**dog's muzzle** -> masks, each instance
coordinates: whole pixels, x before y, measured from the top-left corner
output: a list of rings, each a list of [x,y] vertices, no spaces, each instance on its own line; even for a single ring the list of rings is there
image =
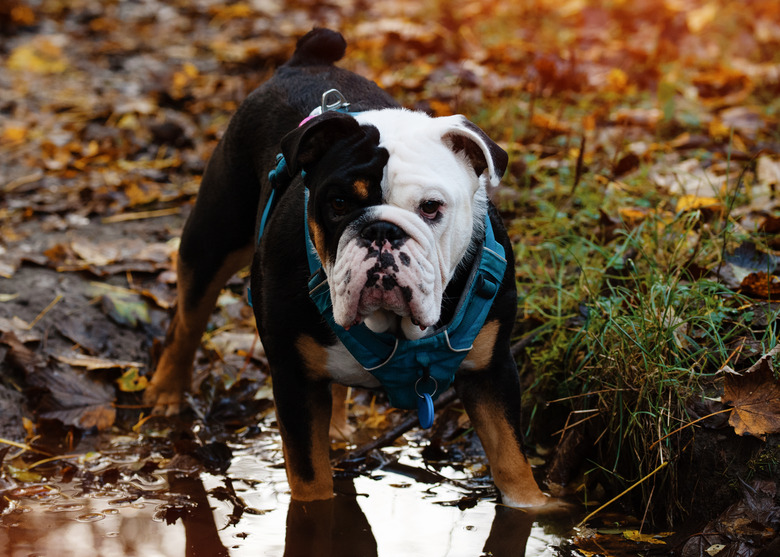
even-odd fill
[[[408,318],[415,325],[421,328],[432,326],[438,321],[440,302],[437,298],[435,252],[427,242],[417,240],[396,223],[385,220],[373,220],[355,231],[353,237],[340,247],[332,272],[331,291],[334,309],[334,318],[341,326],[348,328],[363,321],[371,328],[392,329],[397,317]]]

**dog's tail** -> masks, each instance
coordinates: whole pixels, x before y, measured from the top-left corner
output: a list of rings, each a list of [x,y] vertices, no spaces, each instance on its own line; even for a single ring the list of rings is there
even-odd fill
[[[324,28],[315,28],[302,37],[297,41],[296,50],[286,65],[293,66],[320,65],[329,65],[339,60],[344,56],[346,49],[346,42],[343,36],[338,32]]]

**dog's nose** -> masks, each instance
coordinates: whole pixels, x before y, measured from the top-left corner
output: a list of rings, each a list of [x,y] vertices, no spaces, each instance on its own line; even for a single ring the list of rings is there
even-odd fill
[[[361,232],[361,237],[369,242],[374,243],[381,246],[385,240],[392,242],[403,239],[406,235],[402,229],[396,225],[392,223],[384,221],[375,221],[364,227]]]

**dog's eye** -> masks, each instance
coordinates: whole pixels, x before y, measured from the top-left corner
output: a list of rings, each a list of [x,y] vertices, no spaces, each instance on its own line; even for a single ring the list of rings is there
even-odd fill
[[[347,203],[345,199],[341,198],[333,198],[330,200],[330,204],[333,211],[337,216],[342,216],[346,214],[347,208]]]
[[[424,217],[429,219],[433,219],[437,216],[442,205],[442,203],[438,201],[432,200],[422,202],[419,209]]]

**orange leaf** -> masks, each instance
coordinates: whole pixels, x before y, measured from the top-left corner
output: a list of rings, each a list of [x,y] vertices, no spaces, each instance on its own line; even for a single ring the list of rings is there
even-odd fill
[[[780,382],[774,375],[772,363],[772,355],[778,351],[778,346],[771,351],[765,355],[753,366],[741,374],[733,372],[727,372],[725,376],[723,402],[734,407],[729,420],[730,424],[738,435],[752,435],[763,439],[768,434],[780,432]]]
[[[775,275],[769,275],[762,271],[751,273],[744,278],[740,285],[740,292],[763,299],[780,299],[780,278]]]

